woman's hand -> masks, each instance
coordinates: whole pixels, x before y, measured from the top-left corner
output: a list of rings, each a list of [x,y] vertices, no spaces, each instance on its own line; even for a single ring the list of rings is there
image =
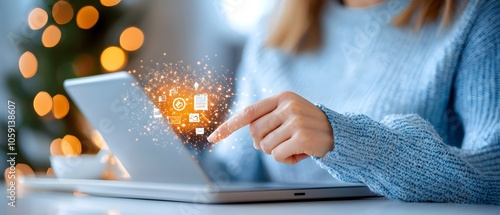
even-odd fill
[[[323,157],[329,151],[333,150],[334,146],[333,133],[329,122],[325,114],[317,107],[305,99],[294,93],[290,92],[284,92],[263,100],[247,107],[244,110],[225,122],[208,137],[208,141],[215,143],[227,137],[236,130],[248,125],[254,141],[254,148],[263,150],[267,154],[271,154],[274,158],[277,161],[289,164],[294,164],[309,156]]]

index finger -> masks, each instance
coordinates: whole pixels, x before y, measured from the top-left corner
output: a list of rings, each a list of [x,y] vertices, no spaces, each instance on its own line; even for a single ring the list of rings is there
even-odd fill
[[[210,142],[215,143],[226,138],[234,132],[258,119],[263,116],[273,111],[277,107],[278,103],[278,99],[274,96],[265,99],[254,104],[246,107],[245,106],[244,110],[234,116],[217,128],[207,139]]]

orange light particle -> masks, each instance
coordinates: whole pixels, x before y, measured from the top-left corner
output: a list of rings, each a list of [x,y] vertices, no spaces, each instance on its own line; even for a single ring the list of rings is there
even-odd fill
[[[51,48],[57,45],[59,42],[61,38],[61,32],[58,27],[54,25],[49,25],[44,31],[42,35],[42,43],[45,47],[50,48]]]
[[[70,108],[70,105],[68,99],[63,95],[59,94],[53,97],[53,113],[55,118],[57,119],[61,119],[65,117],[68,113]]]
[[[8,184],[12,181],[14,181],[13,178],[13,176],[9,176],[12,174],[9,172],[12,172],[10,168],[11,167],[7,167],[4,172],[4,177],[6,184]]]
[[[47,92],[41,91],[35,97],[33,102],[33,106],[36,113],[40,116],[44,116],[49,113],[52,109],[53,104],[52,102],[52,98]]]
[[[134,51],[138,49],[143,45],[144,39],[144,35],[142,31],[139,28],[135,27],[130,27],[126,29],[125,29],[120,36],[120,44],[123,49],[129,51]]]
[[[81,54],[75,59],[72,65],[73,70],[76,75],[80,77],[83,76],[87,76],[92,74],[95,66],[94,57],[88,54]]]
[[[100,0],[100,2],[103,6],[110,7],[117,5],[119,3],[120,3],[121,0]]]
[[[26,51],[28,52],[23,53],[20,58],[19,61],[19,68],[21,73],[24,78],[30,78],[34,76],[36,74],[38,66],[38,62],[37,59],[32,52]]]
[[[76,137],[72,135],[67,135],[63,137],[61,145],[62,151],[64,155],[69,156],[73,155],[77,155],[81,154],[82,148],[80,140]]]
[[[74,11],[70,3],[61,0],[55,3],[52,9],[52,15],[56,23],[62,25],[67,23],[70,22],[74,15]]]
[[[29,27],[33,30],[38,30],[44,27],[46,24],[48,20],[48,15],[46,11],[40,8],[36,8],[32,10],[28,16],[28,23]]]
[[[92,133],[91,137],[92,141],[95,145],[101,149],[104,147],[106,150],[107,148],[107,147],[105,142],[101,134],[96,130],[95,129]]]
[[[120,48],[115,46],[111,46],[111,47],[106,48],[102,53],[100,58],[101,64],[104,69],[108,71],[116,71],[122,69],[125,65],[127,60],[127,56],[125,52]]]
[[[34,176],[35,174],[32,168],[26,164],[22,163],[18,163],[17,165],[16,163],[16,172],[19,172],[21,175],[26,176]]]
[[[46,175],[49,176],[54,176],[54,174],[53,169],[49,167],[46,172]]]
[[[76,17],[77,25],[82,29],[89,29],[93,27],[97,22],[99,18],[99,13],[95,7],[91,6],[85,6],[79,10]]]
[[[63,151],[62,150],[62,139],[60,138],[56,138],[58,139],[53,140],[51,144],[50,145],[50,151],[51,155],[64,155]]]

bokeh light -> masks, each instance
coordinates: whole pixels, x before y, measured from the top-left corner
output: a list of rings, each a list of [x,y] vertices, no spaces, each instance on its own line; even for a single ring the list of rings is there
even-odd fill
[[[37,30],[43,28],[46,24],[48,20],[48,15],[46,11],[40,8],[34,8],[30,13],[28,17],[28,23],[29,27],[33,30]]]
[[[97,22],[99,18],[99,13],[95,7],[91,6],[85,6],[78,11],[76,18],[77,25],[82,29],[89,29],[93,27]]]
[[[82,148],[82,146],[80,140],[76,137],[72,135],[67,135],[63,137],[61,144],[61,148],[64,155],[69,156],[73,155],[77,155],[81,154]]]
[[[129,51],[134,51],[140,48],[142,45],[144,41],[144,35],[142,31],[139,28],[135,27],[130,27],[126,29],[125,29],[120,36],[120,44],[123,49]]]
[[[92,141],[98,148],[102,149],[104,146],[104,149],[107,149],[107,146],[104,139],[100,133],[96,130],[95,129],[92,133],[91,137]]]
[[[33,106],[36,113],[40,116],[44,116],[49,113],[52,109],[53,104],[52,102],[52,98],[47,92],[41,91],[35,97],[33,102]]]
[[[60,29],[57,26],[53,25],[49,25],[44,31],[42,35],[42,43],[45,47],[50,48],[51,48],[57,45],[59,42],[61,38],[61,33]]]
[[[52,168],[50,167],[49,167],[46,172],[46,176],[54,176],[54,172]]]
[[[121,0],[100,0],[100,2],[103,6],[110,7],[117,5],[119,3],[120,3]]]
[[[70,22],[74,15],[74,12],[72,7],[71,4],[63,0],[56,2],[52,8],[52,15],[56,23],[61,25]]]
[[[20,58],[19,61],[19,68],[21,73],[24,78],[30,78],[34,76],[36,74],[38,66],[38,62],[37,59],[32,52],[26,51],[28,52],[23,53]]]
[[[13,178],[9,178],[9,174],[10,176],[9,172],[11,171],[10,168],[11,167],[7,167],[4,172],[4,177],[6,184],[9,184],[11,180],[12,182],[13,180]]]
[[[63,151],[62,150],[62,139],[60,138],[56,138],[58,139],[53,140],[51,144],[50,145],[50,154],[53,155],[64,155]]]
[[[34,176],[35,174],[32,168],[26,164],[22,163],[18,163],[17,165],[16,163],[16,172],[19,172],[20,175],[27,176]]]
[[[18,180],[20,176],[26,176],[31,177],[35,176],[35,174],[32,168],[27,165],[23,163],[19,163],[15,165],[15,168],[13,168],[7,167],[4,172],[4,176],[6,184],[10,184],[10,182]]]
[[[80,77],[85,76],[91,75],[94,71],[95,65],[94,57],[88,54],[79,54],[81,55],[77,56],[73,62],[72,67],[75,74],[76,75]]]
[[[53,97],[53,113],[55,118],[57,119],[61,119],[65,117],[68,113],[70,108],[70,105],[68,99],[63,95],[59,94]]]
[[[107,48],[102,52],[100,60],[101,60],[101,64],[104,69],[108,71],[116,71],[122,69],[125,65],[127,60],[127,56],[125,52],[120,48],[115,46],[112,46]]]

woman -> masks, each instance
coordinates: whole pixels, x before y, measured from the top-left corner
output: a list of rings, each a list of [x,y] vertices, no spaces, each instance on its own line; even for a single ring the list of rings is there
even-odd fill
[[[239,107],[248,106],[219,127],[208,139],[212,142],[222,141],[215,149],[218,156],[225,160],[227,168],[237,178],[249,180],[268,179],[279,181],[330,181],[333,177],[343,181],[364,183],[373,191],[393,199],[411,201],[454,202],[461,203],[500,204],[500,5],[498,1],[418,0],[408,1],[386,0],[330,0],[285,0],[277,13],[279,17],[249,40],[237,79],[240,92],[236,100]],[[269,155],[264,155],[250,148],[250,140],[254,147]],[[239,129],[248,124],[250,129]]]

